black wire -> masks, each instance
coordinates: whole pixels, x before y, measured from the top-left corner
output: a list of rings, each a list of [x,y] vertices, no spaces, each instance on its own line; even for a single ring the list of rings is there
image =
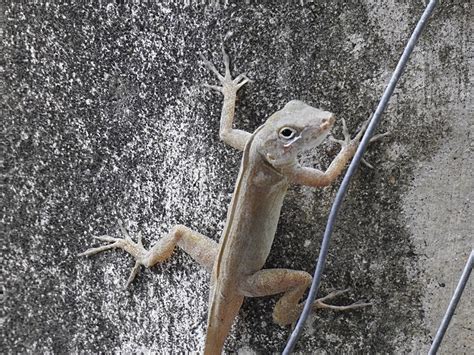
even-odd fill
[[[387,86],[363,137],[338,191],[329,215],[322,243],[321,248],[311,286],[304,308],[283,352],[284,355],[287,355],[291,353],[303,329],[306,320],[310,312],[317,293],[328,252],[329,244],[336,217],[341,205],[351,179],[355,172],[370,140],[380,120],[383,112],[407,63],[410,55],[426,23],[438,2],[438,0],[431,0],[427,6],[409,40],[393,74]]]
[[[474,250],[471,250],[471,253],[461,275],[460,279],[453,295],[447,309],[439,328],[436,334],[431,347],[428,354],[431,355],[435,355],[440,345],[452,317],[466,285],[473,267],[474,261]]]

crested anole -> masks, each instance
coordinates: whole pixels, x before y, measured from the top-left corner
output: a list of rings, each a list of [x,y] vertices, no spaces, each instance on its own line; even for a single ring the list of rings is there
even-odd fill
[[[251,133],[232,128],[237,91],[250,80],[242,74],[233,79],[230,72],[228,55],[223,51],[225,74],[221,75],[212,63],[202,57],[206,66],[217,76],[222,86],[205,85],[222,93],[224,97],[219,135],[224,142],[243,152],[240,170],[227,215],[227,220],[219,243],[183,225],[177,225],[148,251],[143,246],[140,237],[136,244],[121,226],[124,239],[105,236],[95,238],[110,244],[90,249],[80,254],[87,256],[106,250],[116,248],[123,249],[134,257],[136,261],[126,285],[134,279],[141,266],[150,267],[169,258],[177,245],[211,273],[211,282],[207,328],[204,350],[204,354],[221,354],[228,333],[245,297],[258,297],[283,293],[273,310],[273,320],[280,325],[292,324],[298,317],[303,307],[301,299],[311,280],[311,275],[304,271],[285,269],[262,269],[272,245],[285,193],[290,184],[298,184],[316,187],[326,186],[332,183],[341,173],[357,148],[365,127],[352,140],[343,119],[344,140],[336,140],[342,148],[326,171],[300,166],[297,160],[297,155],[320,144],[328,134],[335,121],[332,113],[315,108],[296,100],[290,101],[279,111],[270,116],[264,124]],[[357,302],[347,306],[329,305],[326,301],[335,297],[347,290],[334,292],[313,302],[314,309],[324,308],[343,310],[364,307],[371,304]]]

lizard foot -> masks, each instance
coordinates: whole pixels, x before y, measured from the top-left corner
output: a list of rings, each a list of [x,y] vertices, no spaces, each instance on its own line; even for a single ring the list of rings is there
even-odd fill
[[[345,121],[342,117],[342,123],[343,127],[342,131],[344,138],[343,140],[336,139],[332,137],[329,137],[331,141],[335,142],[341,145],[341,148],[345,148],[351,144],[358,144],[360,141],[364,133],[371,118],[365,122],[360,130],[352,140]],[[378,134],[370,138],[369,144],[379,140],[388,135],[390,135],[390,132],[385,132],[387,133]],[[372,169],[375,168],[363,158],[360,160],[363,164]]]
[[[235,95],[238,90],[244,85],[251,80],[244,74],[239,74],[236,78],[232,78],[230,70],[230,60],[228,55],[225,51],[224,46],[222,46],[222,52],[225,69],[225,74],[221,75],[214,65],[201,54],[199,55],[203,61],[205,66],[212,72],[216,75],[222,86],[204,84],[205,87],[213,89],[222,93],[225,95],[231,94]]]
[[[351,139],[351,135],[348,130],[346,122],[344,118],[341,118],[342,122],[342,131],[344,138],[343,140],[335,139],[333,136],[329,137],[331,141],[332,141],[339,144],[342,148],[344,148],[352,144],[358,144],[364,133],[366,129],[368,122],[368,121],[364,122],[363,126],[353,139]]]
[[[313,305],[313,309],[331,309],[337,311],[344,311],[356,309],[365,307],[372,306],[372,303],[366,302],[358,301],[349,305],[343,306],[339,306],[327,304],[326,301],[333,299],[347,292],[351,289],[345,289],[341,290],[334,291],[330,293],[326,296],[318,299],[314,301]]]
[[[77,255],[80,256],[89,256],[106,250],[119,248],[126,251],[133,256],[137,260],[133,268],[126,284],[126,288],[131,283],[138,273],[143,262],[141,262],[146,253],[146,251],[143,246],[142,242],[141,233],[138,234],[138,243],[133,242],[129,234],[120,221],[118,223],[119,230],[125,238],[116,238],[108,236],[107,235],[94,237],[96,239],[102,241],[110,243],[99,247],[91,248]]]
[[[369,142],[369,143],[373,143],[374,142],[382,139],[382,138],[391,134],[390,132],[386,132],[384,133],[383,133],[372,136]],[[371,169],[374,169],[374,166],[368,162],[367,161],[365,158],[362,158],[361,161],[364,165]]]

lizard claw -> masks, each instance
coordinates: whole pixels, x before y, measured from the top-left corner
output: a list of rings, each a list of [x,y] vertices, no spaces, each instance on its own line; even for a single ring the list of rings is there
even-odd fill
[[[343,306],[338,306],[325,303],[325,301],[335,298],[351,290],[348,288],[343,290],[337,290],[330,293],[326,296],[318,299],[312,304],[315,309],[327,308],[325,309],[331,309],[337,311],[344,311],[356,309],[374,305],[369,302],[357,301],[349,305]]]
[[[121,239],[112,237],[105,235],[103,236],[94,236],[93,238],[101,241],[112,242],[110,243],[116,242]]]
[[[143,248],[142,238],[142,234],[140,230],[137,235],[138,240],[137,244],[138,246]]]
[[[379,134],[372,136],[369,142],[370,143],[372,143],[381,139],[384,137],[391,135],[391,132],[387,132]]]
[[[215,90],[222,93],[223,92],[222,87],[215,85],[203,84],[204,87]]]
[[[140,271],[141,265],[142,264],[137,261],[136,261],[134,266],[132,269],[126,284],[125,287],[126,289],[130,285],[135,278],[139,271]]]
[[[124,238],[116,238],[106,235],[93,237],[93,238],[104,242],[108,242],[110,244],[88,249],[83,252],[78,254],[78,256],[89,256],[107,250],[119,248],[124,250],[131,254],[136,260],[134,267],[132,269],[126,285],[127,288],[138,273],[142,264],[143,266],[143,258],[146,254],[146,251],[143,246],[141,233],[138,233],[138,239],[137,243],[134,242],[120,220],[118,222],[118,229]]]
[[[225,70],[225,74],[221,75],[213,63],[212,63],[201,54],[199,54],[201,59],[206,67],[212,72],[216,75],[222,86],[203,84],[203,86],[220,92],[225,95],[228,94],[235,94],[242,86],[251,81],[245,74],[241,74],[233,79],[231,75],[230,68],[230,60],[228,55],[225,51],[223,44],[222,47],[222,52]]]
[[[372,118],[373,114],[372,114],[367,121],[365,121],[361,129],[358,133],[356,137],[357,138],[360,140],[365,132],[366,129],[368,125]],[[387,136],[391,134],[391,132],[384,132],[386,133],[377,134],[371,137],[369,141],[369,143],[373,143],[374,142],[382,139],[382,138]],[[370,164],[367,165],[370,166]]]
[[[362,127],[352,140],[345,121],[342,117],[342,131],[344,138],[344,140],[335,139],[333,136],[329,137],[330,141],[334,142],[338,144],[343,148],[347,147],[352,143],[358,144],[366,130],[371,118],[363,123]],[[386,136],[390,135],[390,132],[385,132],[387,133],[378,134],[372,137],[369,142],[370,143],[377,141],[381,139]],[[372,169],[375,167],[372,165],[363,158],[362,158],[361,162],[366,166]]]
[[[337,297],[350,291],[350,288],[345,288],[347,289],[339,290],[335,290],[329,293],[329,294],[322,298],[318,299],[318,301],[324,301],[332,299]]]
[[[344,146],[345,142],[344,140],[340,140],[335,138],[332,136],[331,137],[330,135],[329,140],[338,144],[342,146]]]
[[[354,140],[359,141],[360,141],[367,128],[368,124],[370,120],[368,120],[364,122],[360,130],[357,134]]]
[[[132,240],[128,232],[124,227],[122,221],[119,219],[118,218],[117,225],[118,223],[118,228],[121,233],[125,238],[125,240],[131,241],[132,243]]]
[[[223,58],[225,69],[225,78],[229,78],[231,77],[230,68],[230,60],[229,55],[226,53],[223,42],[221,47]]]
[[[374,135],[376,136],[371,137],[371,140],[370,138],[369,143],[373,143],[374,142],[382,139],[382,138],[391,134],[390,132],[385,132],[385,133]],[[374,169],[374,166],[368,162],[365,158],[362,158],[361,161],[364,165],[371,169]]]
[[[351,136],[347,127],[347,126],[346,122],[344,118],[341,118],[342,122],[342,131],[344,138],[343,140],[335,139],[334,137],[330,137],[330,140],[341,145],[342,149],[348,146],[352,143],[358,143],[360,140],[366,128],[367,122],[363,125],[361,129],[357,134],[354,139],[351,139]]]
[[[199,55],[205,66],[210,70],[218,77],[220,81],[224,80],[224,77],[219,73],[217,69],[212,62],[211,62],[206,58],[205,58],[203,54],[199,53]]]
[[[373,168],[375,167],[368,162],[367,161],[365,158],[362,158],[361,161],[364,165],[371,169],[375,169]]]
[[[237,88],[239,88],[246,84],[248,82],[252,82],[252,80],[247,77],[246,74],[239,74],[234,80],[233,78],[233,83],[236,84],[237,84]]]
[[[111,243],[110,244],[104,245],[99,247],[87,249],[87,250],[83,252],[78,254],[78,256],[89,256],[106,250],[113,249],[120,247],[120,246],[122,239],[110,237],[111,236],[103,235],[105,236],[100,236],[94,237],[92,238],[107,242]]]
[[[344,138],[345,142],[349,143],[350,139],[350,134],[348,130],[346,122],[344,118],[340,118],[342,119],[342,131]]]

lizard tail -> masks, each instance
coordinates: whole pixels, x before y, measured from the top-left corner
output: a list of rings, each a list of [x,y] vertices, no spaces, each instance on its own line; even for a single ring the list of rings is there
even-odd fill
[[[240,295],[231,295],[233,296],[223,298],[212,307],[208,316],[208,321],[207,328],[204,351],[204,355],[219,355],[222,353],[225,340],[230,331],[232,325],[235,318],[236,317],[243,302],[244,297]]]

